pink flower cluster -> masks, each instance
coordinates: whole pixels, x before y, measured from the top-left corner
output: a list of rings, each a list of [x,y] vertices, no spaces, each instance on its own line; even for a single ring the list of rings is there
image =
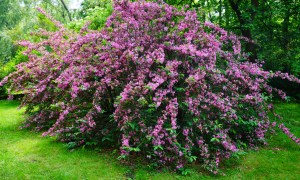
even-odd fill
[[[298,138],[293,134],[292,134],[288,128],[287,127],[286,128],[284,124],[280,124],[278,127],[289,137],[295,142],[299,145],[300,145],[300,138]]]

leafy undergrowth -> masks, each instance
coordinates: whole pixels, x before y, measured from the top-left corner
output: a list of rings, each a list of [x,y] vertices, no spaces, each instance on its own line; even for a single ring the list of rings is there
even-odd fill
[[[23,120],[21,111],[15,110],[19,104],[17,101],[0,101],[0,179],[129,179],[127,178],[137,179],[215,179],[216,176],[211,176],[204,172],[198,164],[190,168],[190,174],[185,177],[169,171],[155,172],[142,165],[136,164],[129,166],[121,165],[116,159],[116,155],[112,152],[101,152],[82,149],[75,150],[71,152],[61,143],[55,142],[53,138],[45,137],[41,137],[41,134],[19,129],[19,126]],[[268,141],[269,145],[257,151],[251,151],[239,159],[230,159],[222,164],[222,168],[226,176],[217,176],[217,178],[223,179],[300,179],[300,147],[293,142],[285,135],[278,131],[277,135],[271,135]],[[300,104],[276,104],[275,111],[283,116],[282,122],[298,137],[300,137]]]

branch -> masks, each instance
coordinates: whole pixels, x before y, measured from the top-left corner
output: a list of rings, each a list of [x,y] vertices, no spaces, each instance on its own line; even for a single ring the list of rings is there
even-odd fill
[[[64,1],[65,0],[60,0],[63,5],[63,6],[67,13],[70,21],[72,21],[71,15]]]

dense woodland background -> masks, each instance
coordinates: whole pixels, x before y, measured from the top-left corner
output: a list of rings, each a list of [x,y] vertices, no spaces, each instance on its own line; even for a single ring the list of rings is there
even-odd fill
[[[300,0],[193,0],[165,0],[166,3],[177,6],[178,8],[185,7],[196,10],[201,21],[210,21],[229,31],[247,38],[252,41],[245,41],[243,45],[244,52],[248,53],[249,58],[244,60],[252,62],[257,61],[264,62],[264,68],[268,70],[275,71],[279,70],[300,77]],[[41,28],[53,31],[57,28],[43,15],[35,9],[38,5],[57,20],[63,23],[68,27],[78,32],[86,22],[91,21],[90,29],[99,29],[104,25],[106,17],[112,12],[111,0],[84,0],[78,9],[71,8],[74,1],[70,0],[1,0],[0,7],[0,79],[15,70],[15,65],[28,59],[22,53],[22,48],[16,43],[23,39],[29,39],[33,41],[38,41],[38,37],[29,36],[29,34],[39,30]],[[285,90],[290,97],[300,100],[300,85],[284,80],[274,79],[270,83],[277,88]],[[1,97],[5,97],[5,88],[0,88]]]

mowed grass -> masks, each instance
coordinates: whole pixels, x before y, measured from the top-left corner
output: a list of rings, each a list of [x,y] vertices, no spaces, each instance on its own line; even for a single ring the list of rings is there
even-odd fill
[[[61,143],[55,142],[52,138],[42,137],[40,133],[36,133],[25,130],[20,130],[19,126],[23,120],[22,115],[22,111],[17,111],[18,102],[14,101],[0,101],[0,179],[80,179],[120,179],[123,175],[126,169],[118,165],[116,160],[105,154],[101,154],[85,150],[78,150],[71,152]]]
[[[126,179],[130,178],[135,179],[209,179],[300,179],[300,147],[280,132],[269,137],[269,145],[261,148],[257,151],[248,151],[247,154],[238,159],[231,159],[224,162],[221,166],[226,176],[216,176],[210,175],[201,168],[199,164],[190,167],[190,175],[183,176],[167,171],[158,172],[150,169],[140,164],[136,164],[130,167],[123,165],[116,159],[116,155],[112,152],[105,151],[101,152],[81,149],[70,151],[61,143],[57,142],[52,138],[46,137],[42,137],[40,133],[36,133],[26,130],[18,129],[24,119],[22,116],[22,110],[17,110],[19,103],[16,101],[0,101],[0,179],[85,179]],[[283,116],[282,122],[296,135],[300,138],[300,104],[276,104],[276,111]]]

